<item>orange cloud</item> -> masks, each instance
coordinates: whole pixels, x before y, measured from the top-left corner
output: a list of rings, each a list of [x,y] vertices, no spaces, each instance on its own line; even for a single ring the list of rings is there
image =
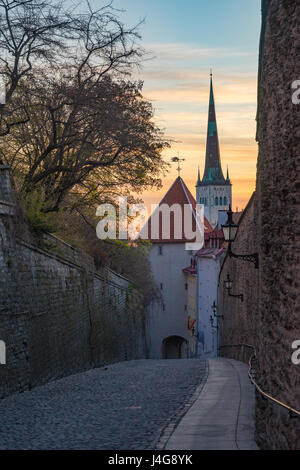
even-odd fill
[[[182,176],[194,195],[198,164],[203,175],[205,160],[209,91],[209,79],[208,70],[199,69],[199,60],[210,61],[227,58],[247,58],[248,54],[238,50],[202,48],[183,44],[156,44],[147,46],[155,56],[154,60],[148,62],[140,73],[145,82],[144,91],[145,97],[152,101],[155,111],[155,123],[165,130],[167,138],[172,139],[172,147],[164,152],[164,158],[169,161],[179,153],[186,160],[182,164]],[[255,187],[257,151],[257,145],[255,141],[256,125],[257,78],[245,60],[243,68],[237,66],[228,73],[228,69],[219,67],[214,79],[214,88],[222,165],[224,173],[228,164],[233,185],[233,205],[241,208],[245,207]],[[175,164],[164,181],[163,189],[155,193],[148,192],[144,194],[145,204],[158,203],[177,176]]]

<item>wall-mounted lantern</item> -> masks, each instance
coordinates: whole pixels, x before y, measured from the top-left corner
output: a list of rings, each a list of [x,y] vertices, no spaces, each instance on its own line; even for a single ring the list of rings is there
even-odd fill
[[[229,273],[228,272],[226,280],[224,281],[225,287],[228,291],[228,295],[231,297],[239,298],[243,303],[244,300],[244,295],[242,294],[235,295],[231,293],[232,285],[233,287],[233,282],[230,277]]]
[[[215,319],[216,318],[220,318],[224,319],[224,315],[218,315],[217,312],[218,308],[215,301],[214,301],[212,306],[211,307],[214,314]]]
[[[228,217],[226,224],[222,225],[223,232],[225,241],[228,242],[228,253],[229,257],[232,257],[244,260],[245,261],[251,262],[255,264],[255,268],[258,269],[259,267],[259,260],[258,253],[240,255],[233,253],[231,245],[235,240],[239,226],[233,222],[233,213],[230,205],[227,213]]]
[[[214,319],[212,315],[211,314],[210,319],[211,327],[216,329],[218,330],[219,326],[218,328],[218,324],[214,325]]]

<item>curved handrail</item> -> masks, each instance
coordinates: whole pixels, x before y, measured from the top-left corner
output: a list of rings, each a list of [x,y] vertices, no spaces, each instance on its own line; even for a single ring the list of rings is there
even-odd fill
[[[251,356],[248,363],[248,375],[251,382],[259,392],[262,395],[266,398],[274,402],[280,406],[285,408],[285,409],[289,410],[291,417],[300,417],[300,411],[299,411],[288,405],[273,397],[267,393],[262,390],[262,389],[257,383],[254,379],[251,373],[251,371],[253,368],[252,364],[253,360],[257,358],[256,348],[252,345],[242,343],[240,344],[219,346],[219,350],[223,348],[230,347],[247,347],[253,350],[254,353]],[[292,416],[295,415],[297,416]]]

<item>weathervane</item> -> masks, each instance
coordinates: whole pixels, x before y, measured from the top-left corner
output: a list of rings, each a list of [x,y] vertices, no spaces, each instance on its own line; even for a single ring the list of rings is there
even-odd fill
[[[180,166],[180,162],[182,162],[186,160],[183,158],[179,158],[179,153],[178,151],[178,156],[172,158],[172,162],[178,163],[177,172],[178,170],[178,177],[180,177],[180,173],[182,169]]]

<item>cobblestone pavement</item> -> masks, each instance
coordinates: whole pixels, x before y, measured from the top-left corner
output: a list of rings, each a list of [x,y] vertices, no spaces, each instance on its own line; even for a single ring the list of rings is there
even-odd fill
[[[64,378],[27,392],[0,400],[0,449],[107,449],[111,450],[134,449],[154,449],[161,432],[170,419],[179,413],[201,383],[205,374],[205,361],[199,359],[162,361],[146,360],[125,362],[108,366],[108,370],[98,369]]]

